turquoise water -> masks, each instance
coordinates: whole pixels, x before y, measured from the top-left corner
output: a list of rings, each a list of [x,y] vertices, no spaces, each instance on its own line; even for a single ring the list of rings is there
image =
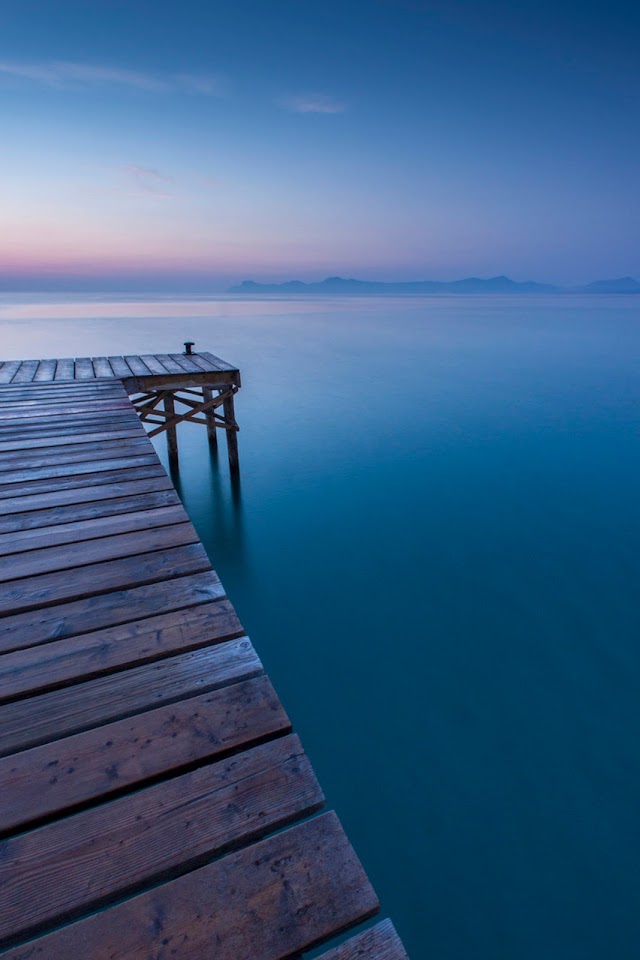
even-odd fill
[[[231,490],[222,451],[219,466],[210,457],[202,427],[182,429],[180,486],[184,502],[312,758],[319,777],[414,960],[541,960],[636,959],[640,943],[640,758],[640,658],[638,625],[640,414],[640,297],[456,298],[140,302],[4,297],[0,301],[4,357],[178,351],[185,338],[240,365],[244,386],[237,400],[242,471],[240,491]]]

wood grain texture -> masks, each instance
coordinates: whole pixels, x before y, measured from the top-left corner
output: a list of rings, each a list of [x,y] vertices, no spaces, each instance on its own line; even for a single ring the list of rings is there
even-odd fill
[[[23,937],[37,929],[70,916],[77,916],[102,903],[184,871],[241,843],[247,843],[320,808],[323,796],[297,737],[288,736],[139,791],[4,842],[0,871],[0,945],[10,938]]]
[[[146,437],[138,436],[128,438],[118,438],[82,443],[70,443],[33,449],[6,451],[0,459],[0,473],[16,469],[45,468],[53,464],[70,464],[129,457],[138,457],[150,453]]]
[[[224,599],[204,604],[102,629],[86,634],[13,651],[0,656],[0,703],[57,688],[79,679],[88,680],[133,665],[148,663],[176,653],[185,652],[244,635],[244,631],[230,602]]]
[[[62,358],[57,360],[56,369],[54,380],[59,381],[73,380],[75,371],[75,366],[73,358]]]
[[[94,371],[96,377],[114,377],[115,375],[107,357],[94,357],[92,359]]]
[[[40,361],[34,378],[34,382],[50,382],[54,380],[55,373],[57,362],[55,359],[45,359]]]
[[[9,384],[20,366],[21,361],[13,360],[11,361],[4,361],[0,370],[0,383],[5,384]]]
[[[0,515],[0,534],[10,535],[23,532],[40,530],[62,524],[118,516],[129,513],[176,505],[180,503],[178,496],[173,486],[159,491],[149,491],[123,496],[100,500],[18,512],[4,516]]]
[[[34,577],[44,574],[70,570],[109,560],[115,560],[199,542],[197,534],[191,523],[183,519],[182,522],[86,540],[80,546],[77,542],[31,550],[8,557],[0,557],[0,583],[8,583],[14,580]],[[67,599],[62,592],[61,599]]]
[[[37,619],[31,611],[4,617],[0,620],[0,651],[8,652],[63,638],[68,638],[102,628],[144,619],[161,613],[188,608],[222,598],[225,591],[215,571],[208,570],[196,575],[187,575],[169,580],[163,580],[139,587],[117,590],[69,603],[64,603],[39,610]]]
[[[75,472],[70,475],[64,475],[34,480],[27,479],[29,471],[24,471],[23,481],[0,482],[0,500],[10,499],[14,501],[20,497],[30,497],[41,493],[47,495],[65,491],[80,489],[84,491],[93,486],[101,486],[167,476],[154,454],[143,457],[144,465],[135,464],[122,467],[117,470],[100,470],[96,472],[83,473]],[[4,480],[7,474],[0,474],[0,480]]]
[[[87,474],[108,472],[112,477],[114,471],[161,465],[155,451],[147,449],[144,453],[138,451],[134,456],[88,459],[89,453],[85,453],[85,459],[68,463],[58,462],[37,466],[19,464],[10,469],[5,469],[0,472],[0,490],[4,490],[6,484],[20,484],[21,489],[34,481],[55,480],[59,478],[72,477],[77,480],[77,485],[83,485]],[[46,485],[41,485],[43,489],[47,489]],[[55,488],[54,483],[48,488]]]
[[[163,703],[169,703],[255,676],[262,672],[262,665],[249,640],[243,637],[60,689],[3,705],[0,711],[0,756],[5,756],[153,708]]]
[[[18,553],[66,544],[77,544],[87,540],[127,533],[183,522],[187,516],[180,504],[170,506],[163,506],[86,519],[14,531],[7,533],[0,533],[0,557]]]
[[[379,923],[360,934],[351,938],[338,947],[324,953],[316,960],[408,960],[408,957],[391,921],[387,919]]]
[[[73,506],[80,504],[164,490],[174,490],[170,480],[163,471],[159,473],[157,468],[144,468],[152,471],[152,476],[139,477],[135,479],[125,479],[126,471],[120,478],[109,483],[98,483],[85,487],[64,488],[53,491],[27,495],[3,498],[1,502],[2,517],[0,517],[0,529],[7,529],[2,525],[6,515],[45,509],[58,506]]]
[[[48,450],[54,447],[66,447],[71,444],[90,443],[113,440],[146,437],[144,429],[139,422],[128,421],[123,424],[111,424],[107,426],[94,427],[83,430],[75,430],[73,436],[64,433],[60,434],[45,434],[26,437],[18,435],[0,440],[0,452],[35,450]]]
[[[38,819],[75,808],[88,802],[107,798],[115,791],[122,791],[161,775],[170,776],[174,771],[264,739],[289,732],[290,723],[268,679],[262,675],[208,693],[195,696],[4,758],[0,758],[0,781],[3,785],[3,802],[0,808],[0,832],[5,833]]]
[[[378,907],[377,899],[334,813],[328,813],[285,831],[124,902],[6,953],[6,960],[65,960],[76,956],[100,960],[199,960],[209,956],[219,960],[283,960],[326,940],[331,935],[373,915]]]
[[[202,546],[198,542],[189,545],[102,562],[76,568],[73,575],[66,577],[57,571],[10,581],[0,593],[0,614],[13,614],[84,598],[89,598],[97,594],[121,590],[128,587],[166,580],[210,569],[208,558]]]
[[[21,362],[11,381],[13,383],[18,383],[31,382],[38,368],[39,362],[38,360],[27,360]]]
[[[57,402],[63,399],[72,399],[87,398],[91,400],[99,398],[126,398],[127,394],[120,382],[112,380],[109,384],[99,383],[83,384],[71,382],[72,383],[22,384],[0,385],[0,400],[12,403],[19,402],[27,402],[32,405],[45,399]]]

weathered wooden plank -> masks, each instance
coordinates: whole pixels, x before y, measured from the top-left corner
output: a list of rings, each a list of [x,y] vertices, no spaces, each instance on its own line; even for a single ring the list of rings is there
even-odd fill
[[[76,923],[68,925],[22,947],[8,950],[5,960],[68,960],[72,957],[91,956],[91,960],[168,960],[172,955],[181,960],[201,960],[212,955],[218,960],[284,960],[316,945],[378,911],[378,900],[334,813],[327,813],[223,858]]]
[[[39,390],[45,390],[50,393],[65,392],[75,389],[80,390],[96,390],[108,388],[121,388],[123,384],[111,377],[81,381],[77,381],[73,379],[55,379],[45,382],[39,382],[35,381],[23,383],[0,383],[0,390],[3,394],[9,391],[23,392]],[[72,363],[75,371],[75,364],[73,360],[34,361],[40,364],[46,363],[55,363],[57,372],[65,364],[69,370]]]
[[[45,430],[32,433],[28,436],[21,436],[19,432],[8,438],[0,438],[0,453],[27,450],[38,450],[55,446],[66,446],[72,443],[92,443],[109,440],[136,438],[145,437],[144,427],[132,420],[106,426],[102,423],[98,425],[88,425],[74,429],[72,436],[64,432],[53,433]]]
[[[0,808],[0,832],[8,832],[31,822],[132,787],[162,774],[166,776],[184,767],[289,731],[290,723],[267,677],[259,676],[214,691],[167,705],[32,749],[0,759],[0,781],[3,785],[3,802]]]
[[[83,358],[75,358],[75,380],[91,380],[95,378],[95,375],[91,358]]]
[[[87,453],[84,460],[67,463],[61,463],[56,459],[51,465],[37,466],[29,466],[21,465],[13,468],[0,471],[0,492],[7,484],[20,484],[21,488],[29,483],[40,480],[44,481],[71,476],[77,478],[80,484],[84,484],[86,475],[107,472],[113,475],[115,471],[129,470],[144,467],[160,465],[160,461],[152,447],[148,446],[144,452],[137,451],[137,455],[126,457],[114,457],[110,459],[88,459]]]
[[[63,381],[52,381],[44,383],[22,383],[0,384],[0,397],[4,400],[18,399],[22,401],[31,399],[36,400],[41,397],[46,396],[53,399],[73,396],[90,397],[106,397],[116,395],[123,398],[128,396],[121,381],[113,378],[109,380]]]
[[[47,495],[63,491],[70,491],[81,487],[84,494],[93,486],[102,486],[106,484],[117,484],[128,481],[138,481],[165,476],[164,469],[154,455],[139,459],[145,460],[145,465],[124,466],[116,470],[106,470],[95,473],[77,473],[70,475],[64,475],[42,479],[5,482],[0,483],[0,501],[6,499],[14,501],[40,494]],[[1,474],[3,481],[6,474]]]
[[[57,361],[54,359],[44,359],[39,362],[38,367],[34,376],[34,382],[51,382],[54,380]]]
[[[324,803],[322,794],[297,737],[289,736],[244,752],[233,757],[114,800],[98,809],[88,810],[4,842],[0,876],[3,895],[0,901],[0,941],[22,937],[66,917],[79,915],[105,901],[132,892],[197,865],[232,848],[249,843],[318,809]]]
[[[193,607],[223,598],[225,593],[217,575],[213,570],[203,572],[112,592],[50,607],[39,610],[36,619],[31,611],[3,617],[0,623],[0,651],[9,652],[48,642],[76,636],[87,632],[143,619],[164,613]]]
[[[239,368],[206,351],[200,351],[197,355],[193,355],[196,359],[200,358],[208,370],[231,371],[237,372]]]
[[[317,960],[409,960],[400,940],[390,920],[386,919],[356,936],[351,938],[341,945],[322,954]]]
[[[127,355],[123,358],[132,372],[136,376],[140,375],[144,376],[148,376],[152,374],[151,370],[140,356]]]
[[[12,383],[26,383],[32,381],[39,365],[39,360],[27,360],[22,362],[12,378]]]
[[[54,400],[76,397],[99,398],[119,397],[126,398],[127,395],[120,381],[112,379],[111,381],[89,381],[79,382],[75,381],[23,384],[12,384],[0,386],[0,397],[1,401],[22,402],[29,401],[42,402],[43,398]]]
[[[107,357],[93,357],[92,360],[94,371],[96,378],[104,377],[111,378],[115,376],[114,372]]]
[[[73,358],[62,358],[57,360],[55,376],[55,381],[62,381],[74,380],[75,376],[75,363]]]
[[[5,585],[0,596],[0,613],[12,614],[89,597],[99,594],[177,577],[210,569],[208,558],[202,546],[198,543],[163,550],[75,568],[73,576],[65,578],[59,571],[14,580]]]
[[[142,355],[141,358],[152,374],[160,374],[164,375],[167,372],[165,368],[157,359],[154,355]]]
[[[73,421],[58,419],[49,421],[45,418],[36,421],[8,422],[0,422],[0,439],[9,440],[23,435],[27,438],[47,436],[63,436],[71,438],[78,434],[99,430],[104,431],[125,426],[132,427],[137,421],[126,407],[119,410],[111,411],[108,415],[98,410],[90,410],[85,413],[75,415]]]
[[[183,374],[185,373],[184,369],[174,360],[167,354],[162,354],[158,355],[155,355],[156,359],[164,368],[168,373]]]
[[[168,703],[213,690],[263,672],[261,664],[249,640],[244,637],[182,654],[68,687],[4,705],[0,713],[0,755],[4,756],[64,737]]]
[[[0,370],[0,383],[10,383],[20,366],[21,361],[17,360],[4,361]]]
[[[38,694],[80,680],[87,680],[127,667],[144,664],[170,656],[242,636],[244,632],[231,603],[224,598],[214,602],[113,626],[87,634],[26,647],[0,656],[0,701],[8,701],[22,696]]]
[[[39,385],[37,390],[33,390],[33,385],[26,384],[22,387],[11,385],[5,389],[0,391],[0,403],[7,403],[29,405],[35,407],[49,401],[57,403],[82,400],[93,401],[100,401],[106,399],[127,399],[127,395],[124,391],[119,381],[114,380],[111,387],[96,386],[79,383],[64,383],[52,389],[50,384]]]
[[[193,356],[188,356],[184,354],[171,354],[167,356],[177,364],[180,368],[186,372],[201,373],[202,369],[193,358]]]
[[[80,549],[75,543],[30,550],[7,557],[0,557],[0,583],[7,584],[14,581],[62,571],[73,570],[72,578],[78,577],[77,568],[99,563],[182,546],[199,542],[197,534],[191,523],[184,520],[175,524],[87,540]]]
[[[174,489],[166,474],[138,479],[107,483],[103,485],[92,485],[85,488],[64,489],[45,493],[2,499],[2,511],[4,515],[0,520],[0,530],[6,530],[4,523],[7,514],[22,513],[66,505],[74,505],[113,498],[119,498],[149,492]],[[144,468],[150,470],[156,468]]]
[[[174,505],[179,503],[178,495],[172,487],[168,486],[158,491],[150,491],[143,485],[139,493],[126,496],[117,496],[112,499],[92,501],[22,512],[0,516],[0,534],[4,534],[39,529],[59,524],[104,517],[109,517],[136,511]]]
[[[123,356],[109,356],[108,359],[110,365],[116,377],[121,378],[131,378],[133,374]]]
[[[116,417],[131,416],[130,403],[126,398],[114,398],[107,400],[84,401],[68,400],[56,402],[51,401],[45,405],[28,406],[20,404],[3,403],[1,411],[1,428],[11,428],[28,429],[30,425],[38,428],[42,426],[44,421],[57,420],[60,427],[65,428],[88,418],[99,418],[107,424]],[[16,421],[31,421],[28,423],[16,423]]]
[[[44,468],[51,464],[63,464],[82,463],[86,461],[117,459],[128,457],[138,457],[151,452],[148,442],[145,438],[137,436],[123,439],[118,438],[83,444],[70,443],[56,447],[48,447],[25,450],[6,451],[0,459],[0,473],[21,468]]]
[[[57,524],[7,533],[0,533],[0,557],[67,544],[78,544],[91,539],[145,530],[183,522],[187,517],[181,505],[175,505],[135,511],[106,517],[99,517]]]

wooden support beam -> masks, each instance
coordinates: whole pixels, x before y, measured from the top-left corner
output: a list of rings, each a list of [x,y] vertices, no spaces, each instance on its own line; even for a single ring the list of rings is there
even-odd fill
[[[237,433],[237,427],[234,410],[233,390],[226,391],[223,407],[225,420],[236,427],[236,429],[226,429],[227,447],[230,471],[232,475],[239,475],[239,463]]]
[[[193,395],[193,391],[188,391],[181,388],[174,390],[163,389],[151,394],[147,393],[138,397],[134,403],[141,421],[151,427],[147,434],[151,438],[162,432],[166,432],[170,468],[174,469],[178,467],[177,425],[183,422],[193,422],[206,425],[209,442],[212,449],[217,450],[217,429],[224,429],[227,434],[227,445],[230,470],[233,475],[239,475],[238,443],[235,435],[239,429],[235,417],[233,397],[238,388],[233,384],[218,387],[214,384],[205,384],[197,395],[198,401],[184,394]],[[178,402],[188,409],[181,414],[175,409]],[[222,407],[222,415],[216,411]]]
[[[164,407],[167,418],[166,428],[169,463],[171,469],[177,469],[179,465],[178,452],[177,432],[175,422],[175,405],[173,393],[167,392],[164,398]]]
[[[205,413],[207,424],[207,433],[210,446],[213,450],[217,450],[217,433],[216,429],[215,416],[213,408],[209,408]],[[211,387],[207,386],[203,386],[202,391],[203,402],[205,403],[213,399],[213,393]]]

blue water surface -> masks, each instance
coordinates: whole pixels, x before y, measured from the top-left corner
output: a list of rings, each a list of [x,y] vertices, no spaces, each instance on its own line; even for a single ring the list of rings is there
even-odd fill
[[[237,399],[242,475],[239,491],[231,487],[223,454],[211,459],[202,427],[187,426],[180,432],[180,490],[185,504],[314,764],[318,777],[414,960],[635,960],[640,952],[640,667],[638,593],[640,530],[640,298],[620,297],[196,300],[114,300],[3,296],[0,309],[5,357],[177,352],[185,338],[241,366],[244,386]]]

